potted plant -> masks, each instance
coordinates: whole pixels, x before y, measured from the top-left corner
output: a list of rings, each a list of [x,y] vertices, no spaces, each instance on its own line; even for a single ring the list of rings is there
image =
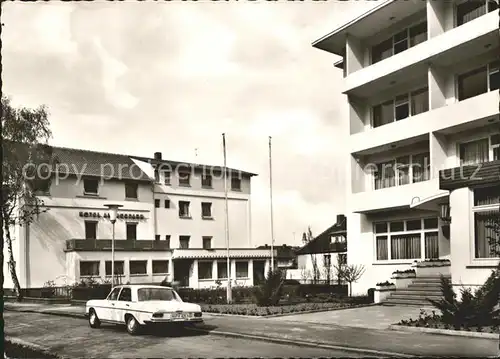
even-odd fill
[[[423,261],[414,261],[412,266],[416,271],[416,276],[429,276],[450,275],[450,269],[451,263],[449,259],[427,259]]]
[[[413,269],[406,269],[408,270],[400,271],[398,270],[392,273],[391,280],[393,280],[397,289],[403,289],[408,287],[408,285],[412,283],[414,278],[416,278],[416,271]]]
[[[395,284],[388,281],[384,282],[381,282],[376,284],[374,292],[374,302],[376,303],[380,303],[384,301],[392,293],[396,290],[396,286]]]

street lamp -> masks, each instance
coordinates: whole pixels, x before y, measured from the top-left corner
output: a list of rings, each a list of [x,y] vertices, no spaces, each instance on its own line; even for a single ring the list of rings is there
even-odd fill
[[[112,224],[112,239],[111,258],[111,262],[112,282],[112,286],[113,288],[115,284],[114,277],[115,279],[114,262],[114,253],[115,231],[115,221],[116,223],[118,209],[124,206],[117,204],[107,204],[106,207],[108,207],[110,220]]]

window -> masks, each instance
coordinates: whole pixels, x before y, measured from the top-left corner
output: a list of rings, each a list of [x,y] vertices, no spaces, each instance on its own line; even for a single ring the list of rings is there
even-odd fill
[[[159,199],[155,199],[155,208],[159,208],[160,206],[160,200]]]
[[[164,178],[164,184],[166,185],[170,185],[171,183],[171,172],[169,171],[165,171],[163,172]]]
[[[118,301],[132,301],[132,296],[131,289],[127,287],[124,287],[121,291],[118,298]]]
[[[393,54],[393,40],[392,38],[388,40],[386,40],[377,45],[372,48],[372,64],[374,64],[392,56]]]
[[[323,261],[324,267],[329,268],[331,267],[331,255],[329,254],[323,256]]]
[[[412,170],[412,179],[413,183],[416,183],[430,180],[430,153],[422,153],[424,154],[413,155],[412,158],[411,168]]]
[[[50,189],[51,183],[50,179],[40,178],[35,178],[27,182],[30,184],[30,185],[33,192],[39,195],[49,195],[50,193]]]
[[[488,80],[489,84],[489,90],[492,91],[500,89],[500,61],[492,62],[489,66],[489,76]]]
[[[152,263],[152,270],[153,274],[165,274],[169,273],[168,266],[169,268],[169,261],[167,260],[153,260]]]
[[[430,180],[430,153],[423,153],[421,154],[403,156],[393,160],[377,164],[377,168],[374,173],[374,184],[375,190],[414,183]]]
[[[129,262],[129,266],[130,274],[133,275],[142,275],[147,274],[147,261],[143,260],[145,261],[131,261]]]
[[[479,68],[460,75],[458,77],[458,91],[459,101],[465,100],[485,93],[489,91],[499,90],[500,86],[500,61],[495,61],[485,66]]]
[[[198,262],[198,279],[211,279],[213,278],[212,274],[213,262],[209,262],[202,261]]]
[[[170,248],[170,245],[171,235],[166,235],[165,238],[166,244],[166,248]]]
[[[399,221],[375,223],[374,227],[375,236],[376,260],[402,260],[432,258],[439,258],[438,218],[426,218],[424,219],[412,219]]]
[[[85,221],[85,239],[97,239],[97,222],[95,221]]]
[[[190,236],[179,236],[180,249],[188,249],[189,247]]]
[[[499,0],[488,0],[488,12],[491,12],[496,10],[499,9]]]
[[[211,249],[212,247],[211,245],[212,241],[212,237],[210,236],[203,236],[202,240],[203,242],[203,249]]]
[[[80,267],[80,276],[99,276],[100,268],[100,262],[98,261],[81,261],[79,265]]]
[[[397,33],[390,38],[372,47],[372,51],[371,56],[372,60],[372,64],[374,64],[392,56],[402,52],[423,42],[427,41],[427,22],[422,22],[422,23],[403,30]]]
[[[489,139],[485,138],[480,140],[463,143],[459,145],[460,159],[460,166],[477,164],[481,163],[488,162],[489,158]]]
[[[419,90],[415,91],[410,94],[411,98],[411,115],[416,115],[429,111],[429,99],[428,88],[426,88]]]
[[[190,185],[190,173],[184,172],[185,173],[181,172],[179,174],[179,184],[180,186],[189,187]]]
[[[99,181],[98,179],[85,179],[83,180],[84,184],[84,194],[87,195],[98,195],[98,191]]]
[[[378,127],[413,116],[429,111],[429,101],[428,88],[427,87],[408,93],[401,94],[390,100],[372,107],[373,126],[374,128]]]
[[[129,240],[136,240],[137,238],[137,223],[126,223],[126,239]]]
[[[231,189],[234,191],[240,191],[241,189],[241,179],[236,177],[231,177]]]
[[[342,264],[347,264],[347,254],[345,253],[339,253],[338,256],[339,256],[338,261]]]
[[[487,4],[485,0],[473,1],[464,1],[462,4],[457,5],[457,12],[456,10],[457,18],[457,27],[464,24],[486,14],[487,10]]]
[[[166,288],[156,288],[152,287],[148,288],[142,288],[137,290],[138,301],[181,301],[180,299],[172,289]]]
[[[124,261],[114,261],[114,274],[117,275],[124,275]],[[106,261],[105,264],[105,272],[106,276],[111,276],[112,274],[112,262],[110,261]]]
[[[190,213],[189,209],[190,205],[190,202],[184,201],[179,201],[179,217],[184,218],[190,218]]]
[[[201,204],[202,210],[202,217],[205,218],[212,218],[212,203],[204,202]]]
[[[236,264],[236,278],[248,278],[248,261],[238,261],[234,264]]]
[[[167,209],[171,208],[170,207],[170,200],[165,200],[164,203],[164,207]]]
[[[155,167],[154,174],[155,182],[158,183],[160,183],[160,173],[158,169],[156,168]]]
[[[111,291],[109,295],[108,294],[107,300],[117,300],[119,294],[121,289],[121,287],[117,287]]]
[[[493,228],[494,224],[500,215],[498,211],[500,203],[500,185],[496,185],[494,186],[484,187],[474,189],[474,205],[473,209],[474,215],[474,238],[475,258],[498,258],[500,254],[500,248],[498,245],[500,238]]]
[[[212,188],[212,176],[209,174],[203,174],[202,179],[202,187],[207,188]]]
[[[220,279],[227,279],[227,261],[218,261],[217,264],[217,278]]]
[[[159,235],[155,235],[155,240],[158,241],[160,240],[161,236]]]
[[[126,199],[137,199],[138,197],[138,185],[139,184],[130,182],[125,184],[125,195]]]

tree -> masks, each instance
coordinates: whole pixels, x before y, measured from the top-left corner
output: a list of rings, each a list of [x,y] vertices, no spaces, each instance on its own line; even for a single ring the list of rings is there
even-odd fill
[[[352,284],[356,282],[361,278],[365,271],[365,267],[362,265],[347,265],[344,267],[343,278],[344,280],[349,283],[349,296],[352,297]]]
[[[320,276],[320,272],[318,266],[316,254],[311,251],[310,258],[311,256],[312,270],[312,276],[313,284],[317,284],[319,280]],[[305,245],[310,244],[314,239],[314,237],[312,233],[311,227],[309,226],[306,232],[303,233],[302,240],[304,244]]]
[[[3,174],[2,181],[2,206],[1,210],[2,228],[2,237],[8,251],[8,265],[18,300],[23,299],[17,274],[12,242],[16,239],[12,227],[29,225],[40,213],[44,212],[43,203],[37,196],[38,190],[47,185],[50,177],[51,149],[47,144],[48,140],[51,136],[46,106],[33,109],[23,107],[15,109],[11,104],[9,98],[2,96],[1,102],[2,110],[2,170]]]
[[[343,281],[345,269],[347,265],[344,261],[343,258],[339,252],[337,255],[337,259],[335,264],[333,264],[333,269],[335,272],[337,279],[337,285],[341,285]]]

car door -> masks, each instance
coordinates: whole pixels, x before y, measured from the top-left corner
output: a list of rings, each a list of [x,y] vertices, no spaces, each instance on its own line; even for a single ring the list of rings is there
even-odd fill
[[[114,314],[116,306],[117,299],[121,289],[121,287],[115,287],[110,293],[106,299],[105,302],[105,308],[103,308],[102,312],[99,316],[102,320],[109,321],[114,321]]]
[[[132,299],[131,287],[123,287],[117,299],[113,313],[113,318],[112,320],[116,322],[125,323],[125,314],[130,308],[130,306]]]

